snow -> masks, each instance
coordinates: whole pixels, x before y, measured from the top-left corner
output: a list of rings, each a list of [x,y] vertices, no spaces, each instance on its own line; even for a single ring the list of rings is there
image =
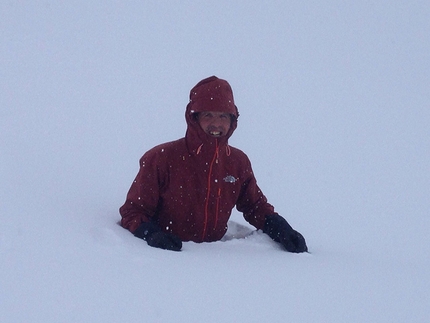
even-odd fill
[[[430,4],[425,1],[332,2],[254,1],[187,1],[163,3],[155,1],[4,1],[0,3],[0,218],[0,322],[430,322],[429,228],[430,150],[430,42]],[[235,212],[228,233],[223,241],[199,244],[185,242],[181,253],[153,249],[119,226],[119,209],[137,171],[139,157],[152,146],[184,136],[185,128],[184,112],[190,88],[210,74],[229,80],[241,115],[231,144],[244,150],[251,159],[259,184],[275,208],[307,239],[310,254],[288,254],[261,232],[256,232]]]

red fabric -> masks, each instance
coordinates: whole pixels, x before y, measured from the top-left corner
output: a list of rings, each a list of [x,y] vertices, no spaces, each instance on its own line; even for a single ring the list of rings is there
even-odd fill
[[[232,89],[227,81],[219,79],[214,75],[199,82],[190,92],[190,102],[189,107],[191,113],[198,112],[209,111],[226,112],[238,117],[238,112],[234,102]]]
[[[193,115],[193,105],[196,101],[191,100],[186,109],[187,132],[184,138],[157,146],[148,151],[140,160],[140,169],[127,195],[126,202],[120,209],[122,227],[134,232],[141,223],[147,221],[155,221],[164,231],[176,234],[182,241],[208,242],[220,240],[226,232],[228,220],[234,207],[243,213],[245,219],[259,230],[263,228],[265,216],[274,213],[274,207],[270,205],[257,184],[248,158],[241,150],[228,146],[228,139],[237,127],[237,119],[233,118],[231,127],[226,137],[215,138],[208,135],[202,130]],[[222,93],[215,93],[221,97],[232,101],[235,111],[230,111],[232,105],[228,103],[224,105],[229,113],[239,116],[234,104],[231,87],[218,87]],[[213,83],[211,91],[220,83],[229,83],[216,77],[208,82]],[[191,97],[200,83],[191,92]],[[205,99],[198,98],[203,104]],[[212,100],[210,95],[207,99]]]

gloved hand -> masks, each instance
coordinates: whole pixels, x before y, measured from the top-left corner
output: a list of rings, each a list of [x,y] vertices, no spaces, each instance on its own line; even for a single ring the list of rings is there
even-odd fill
[[[166,233],[162,231],[160,227],[154,223],[150,222],[143,222],[133,234],[137,237],[146,240],[148,245],[153,247],[170,250],[176,251],[180,251],[182,247],[182,241],[175,235],[170,233]]]
[[[296,253],[307,252],[308,250],[304,237],[298,232],[293,229],[284,218],[277,214],[274,214],[266,216],[266,220],[264,225],[263,232],[269,235],[274,241],[278,242],[284,246],[287,251]]]

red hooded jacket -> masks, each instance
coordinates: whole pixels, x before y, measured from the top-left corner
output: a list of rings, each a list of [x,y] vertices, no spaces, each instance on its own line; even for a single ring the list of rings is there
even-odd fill
[[[231,87],[226,81],[213,76],[199,82],[190,92],[190,100],[186,110],[187,131],[184,138],[157,146],[146,152],[140,160],[140,169],[127,195],[126,202],[120,209],[122,227],[134,232],[142,222],[153,221],[159,225],[163,231],[175,234],[183,241],[207,242],[220,240],[224,236],[232,209],[236,206],[237,210],[243,213],[245,219],[259,230],[263,228],[266,215],[274,214],[274,207],[270,205],[257,184],[248,157],[240,150],[228,145],[228,139],[237,127],[238,111],[234,103]],[[226,136],[217,138],[207,135],[200,127],[195,114],[203,111],[213,111],[226,112],[232,115],[231,126]]]

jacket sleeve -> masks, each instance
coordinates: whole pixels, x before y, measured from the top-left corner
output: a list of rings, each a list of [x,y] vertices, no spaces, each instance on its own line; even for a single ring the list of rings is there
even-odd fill
[[[159,171],[156,160],[156,154],[152,151],[148,151],[140,160],[140,166],[139,171],[128,192],[125,203],[121,206],[119,210],[121,217],[121,225],[133,233],[143,222],[150,222],[152,217],[155,215],[159,201],[159,190],[160,184],[159,175]]]
[[[257,184],[257,182],[251,167],[249,160],[247,160],[248,167],[247,165],[245,172],[245,176],[246,180],[242,184],[240,195],[236,205],[238,211],[243,213],[245,220],[258,229],[263,229],[265,221],[267,215],[273,214],[275,213],[274,208],[271,204],[268,203],[267,199]]]

